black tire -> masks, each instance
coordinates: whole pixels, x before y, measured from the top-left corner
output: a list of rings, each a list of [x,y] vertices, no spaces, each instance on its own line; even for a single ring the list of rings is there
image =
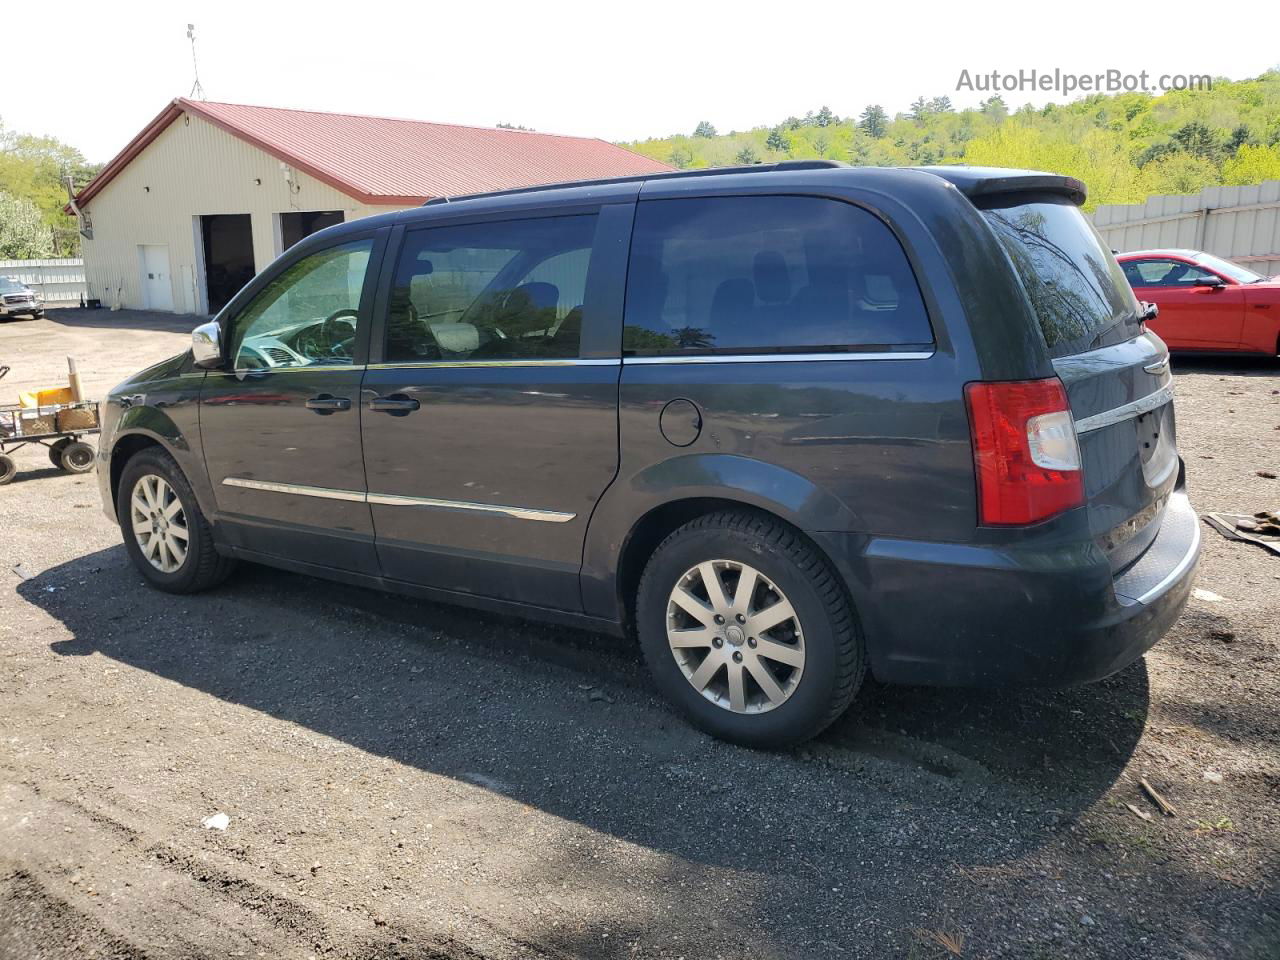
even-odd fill
[[[14,460],[10,457],[0,453],[0,485],[10,484],[17,474],[17,466]]]
[[[73,441],[63,448],[60,452],[58,464],[62,469],[70,473],[77,474],[87,473],[93,469],[96,456],[96,452],[92,446],[82,441]]]
[[[51,444],[48,450],[49,458],[54,467],[61,469],[65,469],[62,462],[62,453],[72,442],[72,438],[63,438]]]
[[[127,553],[134,565],[148,582],[159,589],[173,593],[195,593],[215,587],[227,578],[234,566],[234,560],[219,555],[214,546],[212,532],[181,469],[168,453],[155,446],[138,452],[125,464],[116,496],[117,513]],[[172,572],[162,571],[147,559],[133,531],[130,505],[134,491],[140,480],[148,476],[158,476],[168,484],[181,504],[181,510],[189,536],[185,558],[180,566]]]
[[[860,687],[866,672],[866,653],[845,588],[831,564],[810,541],[792,527],[768,515],[744,511],[730,511],[704,515],[677,529],[660,544],[645,568],[637,595],[637,627],[644,656],[658,688],[695,726],[721,739],[751,747],[776,748],[791,746],[819,734],[846,710]],[[778,587],[793,608],[803,633],[804,667],[790,694],[776,706],[758,713],[735,712],[713,702],[696,690],[677,662],[667,638],[667,605],[676,583],[695,566],[714,559],[749,565]]]

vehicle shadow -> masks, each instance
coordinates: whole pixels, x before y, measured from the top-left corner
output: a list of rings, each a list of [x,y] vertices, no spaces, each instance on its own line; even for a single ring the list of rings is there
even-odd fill
[[[64,470],[51,466],[47,466],[25,469],[20,463],[18,471],[8,485],[13,486],[24,483],[66,475]]]
[[[188,333],[196,326],[207,320],[207,316],[136,310],[124,310],[114,311],[104,308],[94,310],[73,307],[69,308],[47,309],[44,322],[66,327],[73,327],[107,331],[131,330]]]
[[[1172,356],[1170,368],[1174,376],[1193,373],[1200,374],[1216,374],[1242,376],[1280,376],[1280,359],[1266,357],[1201,354],[1185,354],[1177,353]]]
[[[622,640],[391,596],[244,564],[224,589],[184,598],[147,589],[116,546],[48,570],[16,587],[22,598],[63,623],[72,637],[51,645],[62,656],[98,654],[427,772],[468,781],[600,832],[693,861],[749,871],[776,857],[803,873],[837,856],[849,858],[839,869],[857,871],[859,851],[870,845],[925,872],[952,868],[936,851],[953,849],[957,807],[975,832],[954,857],[972,865],[1006,860],[1044,843],[1097,801],[1121,775],[1141,735],[1148,708],[1147,674],[1141,662],[1100,685],[1056,691],[958,691],[868,686],[854,708],[823,737],[791,752],[767,753],[724,745],[692,730],[656,699],[634,646]],[[1018,811],[1016,827],[998,820],[1001,812]],[[744,810],[728,830],[722,812]]]

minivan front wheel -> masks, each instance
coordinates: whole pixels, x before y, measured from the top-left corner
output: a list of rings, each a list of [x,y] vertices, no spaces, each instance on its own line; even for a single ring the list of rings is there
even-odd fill
[[[798,531],[770,517],[753,513],[723,512],[700,517],[676,530],[660,545],[644,571],[637,600],[637,624],[646,659],[659,688],[696,725],[717,737],[750,746],[784,747],[815,736],[841,714],[853,698],[865,674],[865,652],[845,590],[827,560]]]
[[[172,593],[191,593],[210,588],[225,579],[232,567],[232,561],[219,555],[214,548],[211,530],[183,473],[171,456],[157,448],[148,448],[135,455],[124,465],[117,494],[117,514],[127,551],[134,565],[152,585]]]

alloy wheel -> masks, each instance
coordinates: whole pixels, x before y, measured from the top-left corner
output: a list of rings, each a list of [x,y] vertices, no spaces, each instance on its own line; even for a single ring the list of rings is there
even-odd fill
[[[185,513],[180,500],[170,485],[164,478],[154,474],[148,474],[139,478],[134,486],[130,503],[130,513],[134,537],[143,555],[152,566],[164,573],[176,573],[186,560],[190,539]]]
[[[741,714],[763,713],[778,707],[790,697],[799,684],[805,664],[805,649],[802,629],[795,609],[779,587],[751,566],[734,560],[709,560],[689,569],[676,583],[667,603],[666,623],[668,643],[680,671],[699,694],[724,709]]]

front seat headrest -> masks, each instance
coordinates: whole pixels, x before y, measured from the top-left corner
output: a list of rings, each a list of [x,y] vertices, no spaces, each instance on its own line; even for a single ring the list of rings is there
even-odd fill
[[[785,260],[780,252],[773,250],[767,250],[756,253],[753,263],[753,275],[756,295],[765,304],[778,304],[790,302],[791,297],[791,281]]]

